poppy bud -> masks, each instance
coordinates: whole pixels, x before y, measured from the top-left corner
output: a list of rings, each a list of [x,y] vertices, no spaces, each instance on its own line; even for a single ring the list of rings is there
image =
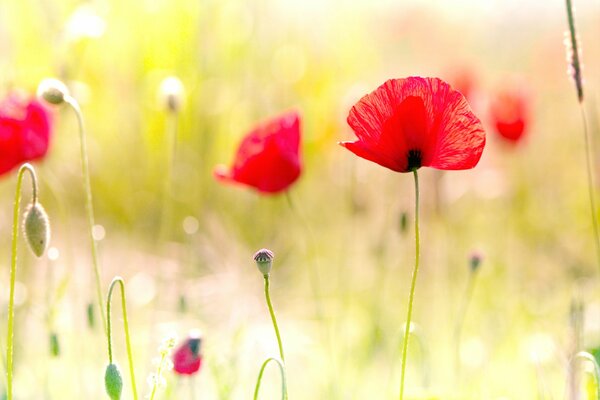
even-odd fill
[[[173,364],[173,369],[177,374],[184,375],[192,375],[199,371],[202,363],[201,345],[202,341],[201,335],[199,331],[192,331],[189,336],[173,354],[172,358]]]
[[[400,216],[400,229],[401,233],[406,233],[408,228],[408,216],[407,212],[402,212]]]
[[[56,79],[51,78],[43,79],[38,87],[37,94],[38,97],[42,98],[46,101],[51,104],[58,105],[64,102],[66,96],[70,95],[65,84],[60,81]]]
[[[172,112],[177,112],[180,110],[183,100],[183,96],[184,88],[181,80],[174,76],[170,76],[163,80],[160,86],[160,98],[161,102],[165,109]]]
[[[50,335],[50,351],[52,356],[57,358],[60,354],[60,345],[59,341],[58,336],[54,331]]]
[[[37,257],[41,257],[47,248],[50,238],[50,226],[47,214],[39,202],[29,205],[25,212],[23,230],[32,251]]]
[[[111,400],[120,400],[123,386],[123,382],[121,374],[116,364],[112,363],[107,366],[105,374],[105,388],[107,393]]]
[[[91,329],[93,329],[95,325],[95,320],[94,307],[95,307],[93,303],[89,303],[86,308],[86,312],[88,327]]]
[[[478,252],[473,252],[470,257],[470,268],[473,273],[477,271],[480,266],[481,263],[483,258],[482,254]]]
[[[274,253],[267,249],[261,249],[254,254],[254,259],[259,270],[263,275],[267,275],[270,273],[272,266],[272,262],[274,258]]]

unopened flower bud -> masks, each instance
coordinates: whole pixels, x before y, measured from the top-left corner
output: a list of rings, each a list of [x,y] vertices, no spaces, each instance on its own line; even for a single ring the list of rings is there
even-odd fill
[[[476,272],[480,266],[483,258],[482,254],[478,252],[473,252],[470,257],[469,263],[470,265],[471,272]]]
[[[94,311],[95,305],[92,303],[88,303],[87,307],[86,308],[86,312],[88,327],[92,330],[95,326],[95,315]]]
[[[178,112],[180,109],[183,102],[184,87],[180,79],[173,76],[171,76],[166,78],[161,82],[159,94],[161,103],[166,110],[173,112]]]
[[[38,87],[37,94],[38,98],[42,98],[46,101],[51,104],[57,105],[62,103],[65,101],[65,97],[69,95],[69,92],[65,84],[60,81],[56,79],[51,78],[43,79]]]
[[[270,273],[272,266],[272,262],[274,258],[274,253],[267,249],[261,249],[254,254],[254,259],[259,270],[263,275],[267,275]]]
[[[60,354],[60,345],[58,335],[54,332],[53,331],[50,335],[50,351],[52,356],[57,358]]]
[[[402,233],[406,233],[408,229],[408,213],[406,212],[402,212],[400,215],[400,219],[399,223],[400,227],[400,232]]]
[[[107,366],[105,374],[105,388],[107,393],[111,400],[120,400],[123,386],[123,382],[121,374],[117,365],[112,363]]]
[[[39,202],[34,203],[36,204],[31,204],[25,211],[23,231],[32,251],[37,257],[41,257],[45,251],[50,240],[50,226],[48,217],[45,211]]]

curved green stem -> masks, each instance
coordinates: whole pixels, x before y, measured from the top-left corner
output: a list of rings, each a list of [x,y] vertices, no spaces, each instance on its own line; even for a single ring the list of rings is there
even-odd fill
[[[264,371],[269,362],[273,361],[278,365],[281,375],[282,397],[283,400],[287,399],[287,385],[285,372],[285,368],[282,362],[275,358],[271,357],[264,361],[261,367],[257,380],[254,393],[253,400],[257,400],[262,379]]]
[[[264,278],[265,285],[264,288],[266,300],[271,318],[275,332],[278,344],[279,351],[281,360],[285,363],[285,359],[284,354],[282,343],[278,326],[277,322],[272,305],[270,297],[270,290],[269,292],[270,282],[269,275],[265,273]]]
[[[570,361],[569,366],[571,368],[573,367],[576,360],[581,359],[589,362],[593,365],[594,369],[594,377],[596,384],[596,399],[600,399],[600,367],[594,356],[589,353],[584,351],[580,351],[573,356]]]
[[[8,312],[7,343],[6,358],[7,384],[7,400],[13,400],[13,358],[14,314],[14,294],[16,277],[18,226],[19,228],[19,212],[20,208],[21,192],[23,177],[26,172],[30,174],[32,182],[32,203],[36,205],[38,193],[37,177],[35,171],[31,165],[26,163],[20,167],[18,174],[14,205],[13,210],[13,221],[11,255],[10,284],[10,288]]]
[[[135,379],[133,359],[131,345],[128,320],[127,314],[126,301],[125,288],[123,279],[120,277],[115,277],[109,287],[106,309],[107,321],[107,335],[108,347],[109,363],[113,364],[112,341],[111,307],[111,303],[113,290],[117,283],[119,284],[121,291],[121,301],[123,318],[128,360],[132,386],[133,398],[134,400],[138,399],[136,384]]]
[[[408,309],[402,348],[402,362],[401,369],[400,392],[399,398],[402,400],[404,393],[404,386],[406,366],[406,362],[411,321],[415,289],[419,267],[420,253],[419,219],[419,183],[417,170],[413,169],[414,180],[415,184],[415,264],[412,276],[409,298],[408,305]]]
[[[104,330],[106,332],[107,327],[106,318],[102,305],[103,301],[102,292],[100,267],[98,262],[97,245],[93,235],[93,228],[95,224],[94,215],[93,202],[89,171],[89,167],[86,138],[83,116],[77,101],[72,96],[65,96],[65,101],[73,110],[77,117],[79,127],[80,143],[80,153],[82,169],[82,173],[84,181],[85,201],[88,223],[89,232],[91,243],[91,249],[94,272],[96,284],[97,299]]]

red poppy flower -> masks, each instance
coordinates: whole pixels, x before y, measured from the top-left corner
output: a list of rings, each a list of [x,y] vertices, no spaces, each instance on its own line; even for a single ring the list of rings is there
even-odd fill
[[[528,98],[525,92],[520,89],[510,88],[499,92],[492,101],[490,107],[490,115],[497,132],[504,138],[511,142],[515,143],[521,140],[526,130],[528,122]]]
[[[301,173],[300,146],[300,118],[297,112],[288,112],[273,119],[260,124],[243,139],[238,149],[233,166],[229,169],[224,166],[218,166],[214,172],[216,178],[222,181],[240,183],[254,188],[263,193],[277,193],[285,190],[298,179]]]
[[[201,338],[199,333],[191,333],[190,335],[173,354],[172,358],[173,364],[173,369],[177,374],[184,375],[193,375],[199,371],[202,363],[201,346]]]
[[[42,158],[47,153],[51,129],[51,119],[49,111],[40,103],[34,99],[26,100],[16,94],[11,94],[0,102],[0,175],[8,172],[22,163]]]
[[[479,120],[472,112],[463,95],[438,78],[409,77],[404,79],[393,79],[386,82],[373,92],[363,97],[351,110],[347,119],[348,123],[358,137],[358,141],[339,143],[358,156],[374,162],[397,172],[409,172],[424,166],[445,170],[457,170],[473,168],[479,162],[485,143],[485,134]]]
[[[461,93],[469,102],[472,106],[477,89],[477,76],[474,70],[467,66],[457,66],[449,70],[449,77],[448,81],[452,87]]]

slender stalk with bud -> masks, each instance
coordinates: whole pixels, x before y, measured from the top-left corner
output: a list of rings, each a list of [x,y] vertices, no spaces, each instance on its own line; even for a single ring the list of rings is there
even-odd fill
[[[23,222],[23,233],[26,238],[30,248],[37,257],[41,257],[47,248],[50,238],[50,227],[48,218],[44,209],[38,200],[38,188],[37,177],[34,168],[29,164],[25,164],[20,167],[18,172],[14,206],[13,211],[13,221],[11,254],[10,287],[8,311],[7,345],[6,354],[7,388],[7,400],[13,400],[13,360],[14,318],[14,298],[16,275],[17,253],[19,216],[22,184],[24,175],[28,172],[32,181],[32,201],[25,211]]]
[[[281,361],[279,363],[282,370],[282,385],[283,399],[286,400],[288,398],[287,389],[287,383],[284,352],[280,333],[270,297],[270,274],[274,257],[274,253],[267,249],[261,249],[254,254],[254,259],[258,268],[264,279],[264,287],[265,297],[274,329],[278,345],[279,353]],[[261,368],[257,382],[255,392],[255,399],[256,399],[262,378],[263,371],[270,359],[266,360]]]
[[[40,84],[38,88],[38,96],[51,104],[58,105],[65,103],[73,110],[76,115],[79,127],[80,145],[80,154],[85,195],[85,201],[91,247],[91,252],[95,279],[97,300],[105,334],[107,329],[106,317],[103,308],[103,301],[101,279],[101,272],[98,257],[97,245],[93,235],[93,228],[95,224],[92,193],[90,179],[86,137],[85,128],[82,112],[76,99],[70,95],[66,86],[61,82],[55,79],[45,79]]]
[[[462,330],[469,305],[474,291],[476,278],[482,261],[482,256],[478,253],[473,253],[470,258],[469,263],[469,273],[466,288],[461,302],[457,319],[454,331],[455,353],[455,363],[456,383],[460,386],[460,372],[461,368],[460,355],[461,340]]]
[[[588,193],[590,209],[598,267],[600,269],[600,229],[598,225],[596,204],[594,190],[594,180],[592,170],[592,159],[590,137],[589,138],[587,119],[584,102],[584,92],[581,57],[580,58],[581,47],[575,24],[574,8],[571,0],[566,0],[567,18],[569,29],[565,34],[565,44],[567,53],[568,73],[574,82],[581,114],[584,133],[585,151]]]
[[[107,326],[107,337],[109,362],[105,374],[105,386],[107,393],[112,400],[119,400],[121,396],[123,381],[118,366],[113,362],[112,339],[111,306],[112,294],[115,286],[119,284],[121,291],[121,302],[125,336],[126,342],[127,352],[132,389],[133,399],[137,400],[138,398],[135,377],[135,371],[133,361],[126,304],[126,300],[124,280],[120,277],[115,277],[109,287],[108,295],[106,304]]]

